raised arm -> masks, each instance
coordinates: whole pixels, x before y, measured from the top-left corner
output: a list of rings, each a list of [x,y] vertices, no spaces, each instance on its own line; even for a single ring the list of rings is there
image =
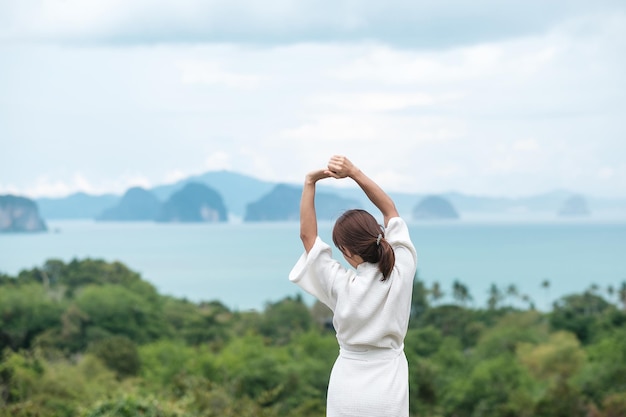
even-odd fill
[[[301,198],[300,211],[300,237],[307,253],[310,251],[314,244],[318,234],[316,214],[314,202],[316,182],[321,179],[330,177],[331,173],[327,170],[317,170],[306,175]]]
[[[381,187],[377,184],[352,163],[349,159],[344,156],[333,156],[330,160],[328,166],[332,176],[336,178],[343,178],[348,177],[353,179],[365,193],[372,203],[379,209],[383,216],[385,228],[387,226],[389,219],[400,216],[392,199],[383,191]]]

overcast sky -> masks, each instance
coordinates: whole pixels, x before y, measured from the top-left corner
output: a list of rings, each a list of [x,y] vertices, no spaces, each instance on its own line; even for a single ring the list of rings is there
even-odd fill
[[[524,196],[561,188],[596,196],[626,197],[626,1],[533,0],[516,1],[312,0],[0,0],[0,192],[32,196],[63,196],[76,191],[121,193],[131,185],[155,186],[212,170],[226,169],[273,181],[301,182],[305,172],[323,166],[333,153],[345,154],[388,190],[418,192],[457,191],[482,195]]]

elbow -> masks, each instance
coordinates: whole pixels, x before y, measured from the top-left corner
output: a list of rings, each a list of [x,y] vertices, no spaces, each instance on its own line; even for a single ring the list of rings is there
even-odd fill
[[[394,202],[392,201],[391,201],[386,209],[386,211],[385,215],[390,218],[394,217],[398,217],[399,215],[398,211]]]
[[[311,241],[312,240],[314,241],[316,237],[313,234],[305,232],[301,232],[300,234],[300,238],[302,242],[306,244],[306,243]]]
[[[313,247],[317,237],[318,236],[310,234],[304,233],[300,233],[300,238],[307,253],[309,252],[312,247]]]
[[[399,214],[394,204],[392,204],[389,208],[382,212],[384,220],[384,226],[387,227],[390,219],[395,217],[399,217]]]

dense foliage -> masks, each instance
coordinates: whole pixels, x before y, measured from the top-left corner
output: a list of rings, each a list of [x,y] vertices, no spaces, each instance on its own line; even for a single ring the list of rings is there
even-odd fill
[[[267,304],[264,311],[232,311],[217,301],[197,303],[158,294],[155,288],[121,263],[87,259],[66,263],[52,259],[39,268],[23,271],[16,277],[0,274],[0,417],[71,416],[89,417],[136,416],[165,417],[192,416],[324,416],[326,390],[329,373],[338,351],[329,310],[319,303],[309,308],[298,296]],[[410,368],[411,412],[413,416],[436,417],[533,417],[626,417],[626,283],[603,294],[593,285],[588,292],[562,297],[549,312],[535,311],[532,300],[517,294],[513,285],[504,290],[492,285],[486,307],[473,306],[470,292],[461,282],[455,282],[447,303],[437,282],[428,287],[416,277],[414,287],[412,317],[405,345]]]

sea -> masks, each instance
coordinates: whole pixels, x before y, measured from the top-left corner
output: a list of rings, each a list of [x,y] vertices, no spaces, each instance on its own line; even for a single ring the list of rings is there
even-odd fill
[[[90,220],[49,220],[49,232],[32,234],[0,234],[0,272],[15,276],[21,270],[42,266],[47,259],[71,260],[88,258],[122,262],[155,286],[160,293],[199,302],[218,300],[234,311],[263,310],[267,305],[300,294],[307,303],[313,303],[313,298],[288,281],[289,272],[303,252],[297,222],[246,223],[242,222],[192,224],[140,222],[97,222]],[[616,292],[612,295],[609,288],[618,289],[626,280],[626,221],[590,221],[585,219],[556,221],[490,221],[474,220],[427,222],[409,222],[410,233],[418,253],[418,277],[429,287],[438,282],[445,295],[438,303],[452,302],[452,284],[457,280],[469,288],[472,306],[485,307],[490,287],[494,284],[504,291],[513,284],[519,295],[506,298],[503,303],[522,307],[521,295],[526,295],[539,310],[550,309],[553,302],[567,295],[593,289],[611,302],[618,303]],[[331,244],[332,222],[319,223],[319,236]],[[335,249],[334,255],[341,258]]]

